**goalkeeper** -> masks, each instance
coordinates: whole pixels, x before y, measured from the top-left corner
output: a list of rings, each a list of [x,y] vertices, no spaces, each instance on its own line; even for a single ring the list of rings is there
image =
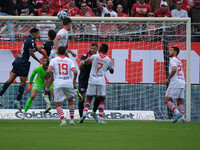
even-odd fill
[[[31,96],[28,99],[25,106],[25,113],[24,112],[23,114],[21,118],[21,119],[25,119],[25,114],[28,110],[30,107],[32,103],[32,102],[36,96],[39,91],[45,87],[45,77],[48,64],[48,59],[45,57],[42,58],[43,65],[36,66],[33,71],[30,78],[30,82],[28,87],[26,91],[26,93],[27,93],[31,91],[31,92]],[[46,113],[51,109],[51,105],[49,99],[43,99],[46,101],[47,105],[46,110],[43,112]],[[51,83],[50,92],[53,97],[54,97],[53,83],[52,85]],[[36,74],[37,74],[37,77],[34,83],[33,88],[32,85],[33,81]],[[32,88],[32,92],[31,90],[31,86]]]

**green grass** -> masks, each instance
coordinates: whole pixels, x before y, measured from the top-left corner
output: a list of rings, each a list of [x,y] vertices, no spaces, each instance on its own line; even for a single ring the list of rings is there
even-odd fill
[[[60,127],[60,120],[0,120],[0,150],[174,150],[195,150],[200,148],[200,122],[188,122],[184,124],[177,123],[173,125],[171,122],[159,121],[108,121],[107,120],[108,124],[98,124],[94,121],[90,121],[86,120],[83,124],[76,124],[76,126],[68,126]]]

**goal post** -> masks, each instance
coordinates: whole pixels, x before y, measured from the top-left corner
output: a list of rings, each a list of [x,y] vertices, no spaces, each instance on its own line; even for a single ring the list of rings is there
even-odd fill
[[[106,109],[113,110],[134,110],[138,111],[143,110],[153,110],[158,120],[167,120],[166,111],[167,108],[164,103],[164,99],[166,87],[164,83],[166,64],[163,63],[164,55],[162,46],[169,47],[174,46],[180,46],[180,50],[182,50],[182,57],[185,61],[186,73],[186,90],[185,103],[186,113],[185,113],[187,121],[191,121],[191,18],[171,18],[165,17],[161,18],[157,17],[153,18],[145,17],[71,17],[72,21],[72,27],[70,33],[69,43],[69,48],[73,50],[77,53],[77,58],[70,57],[78,64],[81,56],[89,50],[91,43],[95,42],[99,44],[104,43],[108,44],[109,48],[109,55],[114,62],[114,66],[116,71],[114,75],[107,74],[106,82],[108,82],[107,86]],[[14,31],[16,35],[16,42],[9,42],[9,33],[1,28],[0,52],[3,56],[5,51],[9,49],[15,58],[19,52],[22,44],[29,31],[30,27],[37,27],[37,24],[48,24],[47,28],[49,29],[55,27],[56,32],[62,26],[61,22],[57,17],[41,16],[0,16],[0,21],[5,20],[14,20],[15,24]],[[43,38],[36,42],[40,44],[45,41]],[[32,62],[32,68],[39,64]],[[4,78],[8,78],[8,72],[7,74],[3,74]],[[12,60],[6,62],[11,66]],[[37,97],[37,101],[42,101],[41,98]],[[9,96],[8,92],[13,92],[8,90],[6,100]],[[9,101],[14,101],[14,95]],[[27,96],[24,96],[23,101],[26,101]],[[33,107],[37,109],[38,102]],[[41,31],[46,30],[44,26]],[[55,26],[50,26],[50,24],[55,24]],[[6,71],[0,69],[2,73]],[[7,106],[6,108],[12,108],[11,106]],[[5,81],[1,80],[1,84]],[[9,105],[12,103],[8,102],[7,104]],[[65,108],[69,108],[65,104]],[[1,60],[0,65],[3,63]],[[25,103],[23,102],[23,108]]]

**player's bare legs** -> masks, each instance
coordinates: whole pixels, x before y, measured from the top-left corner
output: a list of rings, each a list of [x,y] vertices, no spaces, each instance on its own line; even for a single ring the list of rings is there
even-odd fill
[[[5,82],[0,92],[0,106],[3,106],[3,104],[1,100],[1,98],[4,93],[7,89],[13,82],[16,78],[17,76],[17,74],[16,74],[12,72],[11,71],[9,79],[7,79],[9,80]]]
[[[178,98],[177,100],[176,98],[178,110],[182,113],[182,117],[180,118],[180,122],[183,123],[185,122],[184,113],[184,108],[182,103],[182,99],[180,98]]]
[[[49,90],[52,83],[54,79],[53,79],[53,74],[51,74],[51,76],[49,77],[49,79],[45,79],[45,92],[42,94],[42,96],[47,103],[51,101],[49,100]],[[47,77],[48,78],[48,77]]]
[[[56,108],[58,115],[60,118],[62,122],[61,122],[60,126],[66,126],[66,122],[63,111],[62,106],[61,108],[61,103],[60,102],[56,102]]]
[[[74,115],[75,105],[74,104],[73,97],[72,97],[68,99],[69,108],[70,116],[70,125],[75,125],[74,120]]]
[[[174,104],[173,104],[171,100],[172,100],[172,98],[166,97],[165,98],[165,103],[169,108],[170,109],[175,113],[175,115],[173,123],[177,122],[178,120],[179,119],[180,119],[182,115],[178,110]]]

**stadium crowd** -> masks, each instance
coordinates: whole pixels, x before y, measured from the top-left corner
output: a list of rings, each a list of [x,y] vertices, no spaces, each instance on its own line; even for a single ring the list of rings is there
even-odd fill
[[[80,16],[91,17],[95,16],[108,17],[191,17],[192,27],[192,34],[200,36],[200,0],[112,0],[53,0],[0,0],[0,15],[4,15],[8,16],[12,15],[25,16],[56,16],[60,10],[64,10],[68,16]],[[14,37],[11,34],[13,26],[11,21],[6,21],[11,40],[14,41]],[[92,26],[90,26],[91,30],[94,29]],[[113,26],[109,28],[113,28],[115,30]]]

